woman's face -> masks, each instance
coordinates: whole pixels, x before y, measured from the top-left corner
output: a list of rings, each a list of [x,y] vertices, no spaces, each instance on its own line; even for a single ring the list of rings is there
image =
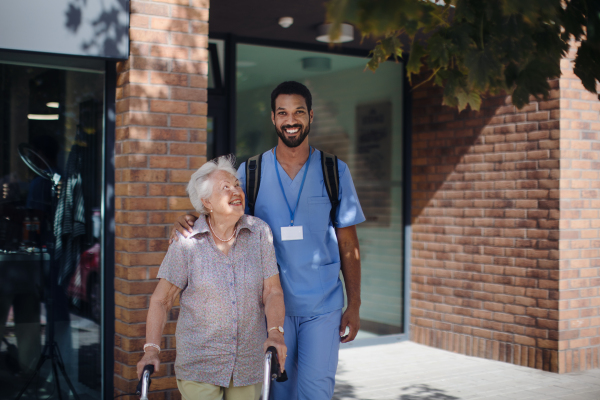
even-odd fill
[[[204,202],[205,207],[213,211],[211,213],[226,216],[236,216],[240,217],[244,214],[245,208],[245,196],[238,179],[229,173],[224,171],[218,171],[212,176],[213,188],[212,193],[208,200]]]

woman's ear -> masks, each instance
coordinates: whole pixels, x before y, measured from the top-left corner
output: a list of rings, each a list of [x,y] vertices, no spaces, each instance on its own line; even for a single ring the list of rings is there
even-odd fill
[[[202,202],[206,210],[208,210],[210,212],[212,210],[212,206],[209,200],[203,199],[201,199]]]

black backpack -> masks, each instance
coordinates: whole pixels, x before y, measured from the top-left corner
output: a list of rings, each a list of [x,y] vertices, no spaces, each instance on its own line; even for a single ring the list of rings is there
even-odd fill
[[[334,155],[321,151],[321,163],[322,171],[326,188],[331,204],[330,218],[334,227],[336,214],[339,203],[338,197],[339,195],[339,181],[338,158]],[[249,208],[249,214],[254,217],[255,205],[260,186],[261,175],[262,153],[261,154],[251,157],[246,161],[246,196]]]

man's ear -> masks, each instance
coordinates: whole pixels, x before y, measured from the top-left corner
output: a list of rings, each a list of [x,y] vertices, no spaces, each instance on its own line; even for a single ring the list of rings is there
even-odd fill
[[[273,111],[271,113],[271,117],[273,125],[275,125],[275,115]]]
[[[314,122],[313,121],[314,115],[312,108],[309,113],[310,119],[310,123]]]

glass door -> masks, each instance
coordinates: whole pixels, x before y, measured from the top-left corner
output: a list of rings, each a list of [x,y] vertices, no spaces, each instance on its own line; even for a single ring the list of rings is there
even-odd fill
[[[236,50],[237,57],[236,108],[236,155],[240,161],[276,146],[277,136],[271,121],[270,93],[280,83],[287,80],[299,81],[310,89],[313,97],[314,120],[309,136],[310,144],[318,149],[335,154],[349,166],[367,221],[357,226],[362,258],[362,298],[360,339],[404,332],[403,254],[402,181],[403,158],[402,153],[403,66],[399,63],[384,63],[375,74],[365,70],[366,58],[243,44],[238,44]]]

